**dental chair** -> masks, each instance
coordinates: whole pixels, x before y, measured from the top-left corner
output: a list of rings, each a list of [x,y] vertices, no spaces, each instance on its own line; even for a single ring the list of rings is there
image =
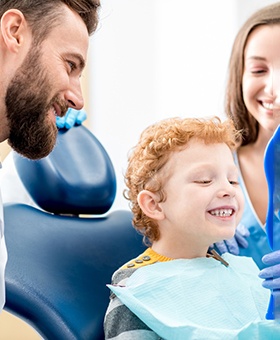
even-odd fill
[[[4,309],[27,322],[45,339],[56,340],[76,339],[81,340],[104,340],[103,319],[109,300],[109,290],[105,285],[111,281],[111,274],[120,266],[143,251],[142,237],[132,227],[132,216],[129,210],[109,211],[114,201],[116,192],[116,181],[114,168],[108,155],[104,148],[91,132],[83,126],[76,126],[69,130],[59,130],[57,145],[49,156],[39,161],[31,161],[14,153],[15,164],[19,175],[25,187],[39,208],[17,203],[4,204],[5,236],[8,253],[8,260],[6,270],[6,303]]]

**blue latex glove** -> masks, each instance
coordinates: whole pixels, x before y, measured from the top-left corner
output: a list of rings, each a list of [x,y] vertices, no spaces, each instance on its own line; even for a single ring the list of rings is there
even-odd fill
[[[239,224],[236,229],[236,231],[234,237],[228,240],[223,240],[225,241],[218,242],[211,246],[210,249],[213,249],[215,246],[221,255],[222,254],[228,252],[234,255],[239,255],[239,247],[246,248],[248,247],[248,243],[246,239],[250,234],[249,230],[243,225]]]
[[[64,128],[68,129],[72,128],[75,124],[80,126],[87,117],[87,115],[85,111],[83,110],[77,110],[70,108],[69,108],[65,116],[63,117],[56,117],[56,124],[58,128]]]
[[[265,255],[262,259],[263,263],[268,267],[260,271],[259,276],[261,278],[265,280],[262,284],[264,288],[280,290],[280,250],[278,250]]]

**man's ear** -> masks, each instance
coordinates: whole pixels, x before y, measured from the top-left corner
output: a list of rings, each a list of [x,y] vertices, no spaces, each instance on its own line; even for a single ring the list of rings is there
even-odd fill
[[[8,50],[12,52],[18,52],[18,51],[22,44],[24,39],[24,34],[27,28],[27,23],[23,14],[23,13],[18,10],[14,9],[10,9],[4,13],[1,19],[1,27],[0,27],[3,40]]]
[[[138,195],[137,200],[140,207],[144,213],[146,215],[151,218],[157,220],[161,220],[165,218],[164,213],[159,203],[158,195],[157,195],[153,193],[148,190],[142,190]]]

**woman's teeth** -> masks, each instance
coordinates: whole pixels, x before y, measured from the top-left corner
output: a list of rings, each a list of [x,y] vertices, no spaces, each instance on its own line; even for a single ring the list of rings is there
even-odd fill
[[[273,110],[273,103],[268,103],[262,102],[262,106],[266,109],[271,110]]]

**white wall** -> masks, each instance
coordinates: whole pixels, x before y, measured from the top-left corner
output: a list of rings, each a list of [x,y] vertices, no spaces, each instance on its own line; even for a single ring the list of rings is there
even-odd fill
[[[116,200],[113,209],[128,208],[127,201],[121,196],[124,188],[123,176],[126,166],[128,150],[137,142],[140,132],[148,125],[160,119],[173,116],[201,116],[218,115],[223,117],[223,100],[228,60],[234,37],[239,27],[255,9],[277,1],[259,0],[194,0],[101,0],[102,8],[100,16],[100,27],[91,39],[89,59],[89,110],[91,129],[107,150],[113,162],[116,171],[118,188]]]

